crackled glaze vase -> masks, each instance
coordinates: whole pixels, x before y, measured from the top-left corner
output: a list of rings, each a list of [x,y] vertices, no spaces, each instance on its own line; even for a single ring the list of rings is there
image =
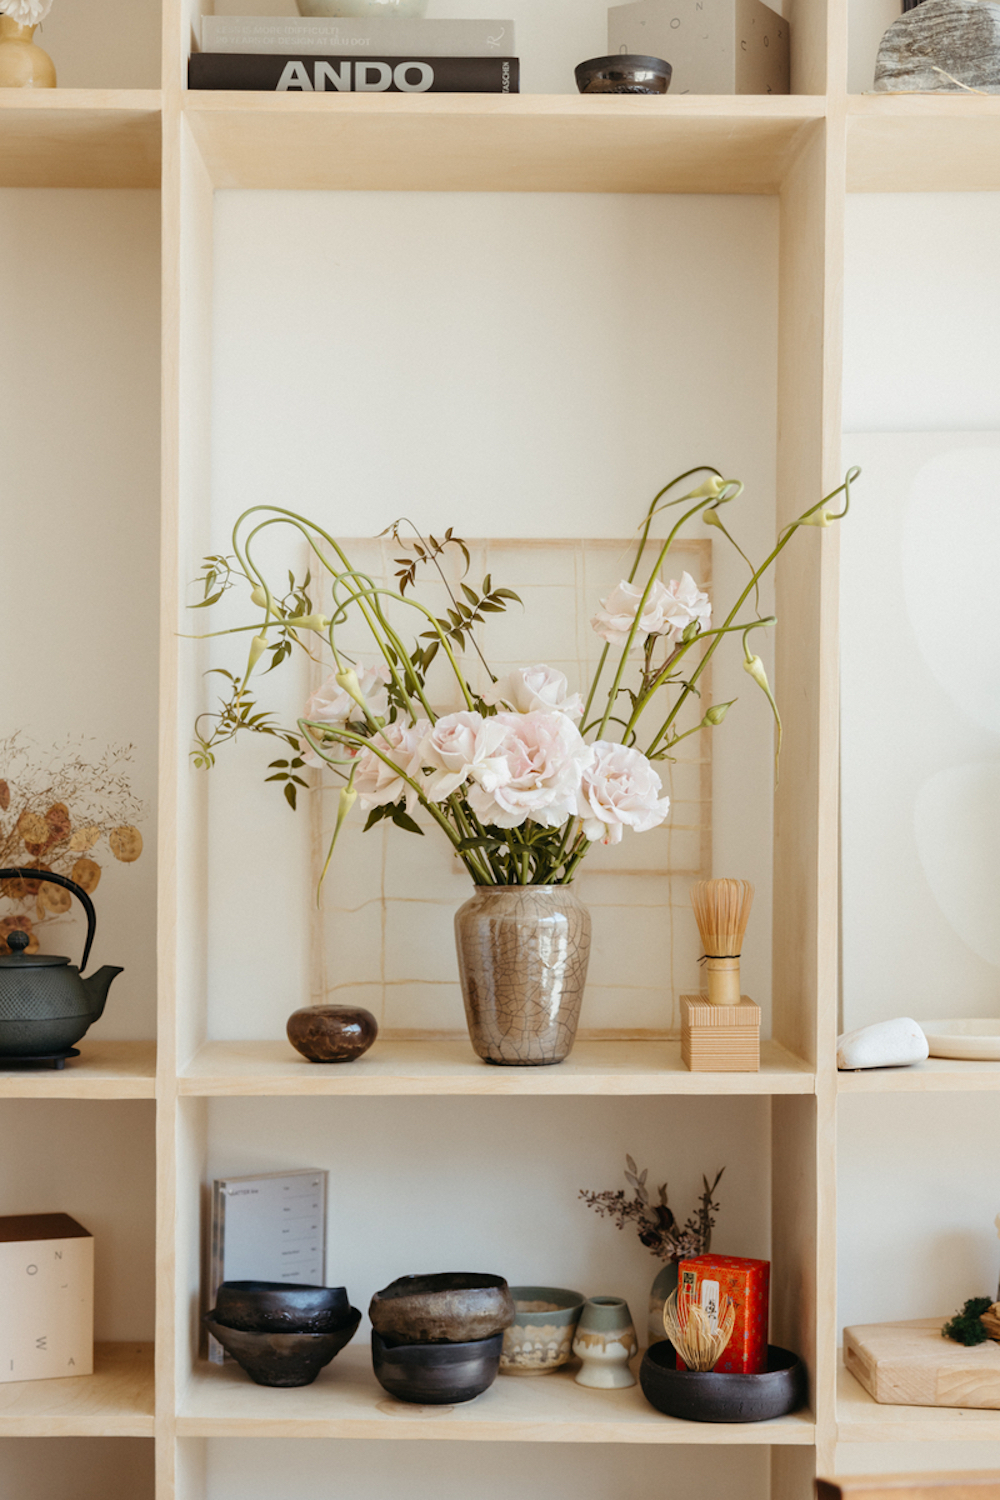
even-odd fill
[[[8,16],[0,15],[0,88],[56,88],[56,73],[54,65],[47,53],[32,41],[35,26],[20,24]]]
[[[591,916],[568,885],[477,886],[474,895],[456,912],[455,927],[460,976],[472,1048],[486,1062],[511,1066],[543,1066],[562,1062],[574,1046],[589,958],[591,935]]]

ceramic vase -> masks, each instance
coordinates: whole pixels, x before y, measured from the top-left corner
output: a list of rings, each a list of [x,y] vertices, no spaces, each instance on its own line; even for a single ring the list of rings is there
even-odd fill
[[[573,1345],[573,1352],[583,1363],[575,1378],[583,1386],[602,1389],[615,1389],[635,1386],[636,1380],[629,1367],[629,1362],[638,1352],[635,1331],[627,1304],[624,1299],[613,1297],[594,1297],[584,1304]]]
[[[568,885],[516,886],[477,886],[474,895],[456,912],[455,927],[460,977],[470,1037],[476,1054],[489,1063],[516,1066],[543,1066],[563,1061],[574,1045],[590,953],[591,917]]]
[[[669,1261],[661,1267],[651,1286],[649,1305],[647,1346],[650,1347],[667,1339],[663,1318],[665,1304],[669,1296],[678,1288],[678,1267],[676,1262]]]
[[[34,44],[32,37],[36,28],[31,25],[21,25],[8,16],[0,15],[0,88],[42,89],[56,88],[56,71],[52,60],[43,49]]]
[[[364,1007],[344,1005],[321,1005],[301,1008],[289,1017],[286,1029],[289,1042],[308,1060],[315,1063],[341,1063],[354,1061],[370,1048],[378,1033],[376,1018]]]

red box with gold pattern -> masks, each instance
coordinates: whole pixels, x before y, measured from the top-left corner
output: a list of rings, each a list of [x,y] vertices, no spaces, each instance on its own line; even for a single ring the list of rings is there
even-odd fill
[[[763,1373],[767,1368],[770,1262],[709,1253],[681,1261],[679,1266],[678,1299],[688,1297],[716,1320],[726,1298],[731,1298],[735,1308],[736,1320],[732,1337],[714,1368],[717,1373]],[[678,1354],[677,1369],[687,1368]]]

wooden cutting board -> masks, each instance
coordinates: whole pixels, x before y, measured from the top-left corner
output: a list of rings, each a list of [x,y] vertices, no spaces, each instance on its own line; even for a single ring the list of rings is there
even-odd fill
[[[858,1325],[844,1330],[844,1359],[846,1367],[877,1402],[889,1404],[990,1409],[1000,1410],[1000,1344],[992,1340],[971,1348],[942,1337],[940,1331],[949,1314],[942,1314],[939,1318],[889,1324]]]

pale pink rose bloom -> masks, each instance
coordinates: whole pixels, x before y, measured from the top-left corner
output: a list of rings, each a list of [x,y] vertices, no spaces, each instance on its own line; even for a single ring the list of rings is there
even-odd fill
[[[679,640],[685,628],[694,620],[708,622],[712,613],[708,595],[702,592],[688,573],[684,572],[680,580],[673,580],[666,586],[658,579],[654,580],[644,606],[634,644],[638,648],[648,635],[664,635],[672,647]],[[601,601],[602,607],[592,619],[592,626],[596,633],[613,646],[624,646],[637,614],[644,590],[639,586],[623,580],[611,594]]]
[[[567,696],[568,680],[562,672],[541,663],[531,667],[515,669],[485,690],[482,695],[483,701],[490,705],[502,704],[519,713],[560,711],[577,722],[583,715],[583,699],[579,693]]]
[[[486,718],[473,711],[461,711],[440,718],[425,734],[419,747],[417,764],[428,776],[424,793],[431,801],[441,802],[472,779],[492,788],[508,776],[506,761],[497,753],[507,731],[497,718]]]
[[[640,833],[656,827],[666,819],[670,804],[670,797],[660,796],[662,785],[661,778],[645,755],[638,751],[612,742],[597,741],[593,746],[593,760],[583,773],[578,814],[582,818],[585,837],[592,842],[619,844],[625,827]]]
[[[360,706],[337,682],[335,673],[331,673],[322,685],[308,698],[303,715],[304,719],[344,728],[350,720],[359,721],[363,718]],[[369,713],[375,718],[385,718],[388,713],[388,700],[387,685],[391,678],[391,671],[385,663],[357,670],[359,687],[368,705]],[[300,741],[301,756],[311,766],[322,764],[307,742]],[[342,745],[337,748],[337,756],[351,754],[347,746]]]
[[[419,747],[431,724],[426,718],[406,725],[400,721],[390,724],[372,738],[371,743],[384,752],[398,769],[394,769],[367,747],[360,752],[353,784],[363,810],[398,802],[405,794],[407,810],[411,812],[418,799],[416,792],[399,773],[404,773],[414,779],[419,779]]]
[[[534,712],[526,714],[500,713],[490,722],[503,727],[504,737],[500,750],[508,771],[507,777],[493,788],[478,779],[468,792],[470,806],[483,823],[506,828],[516,827],[529,820],[544,826],[557,827],[576,814],[583,772],[594,754],[566,713]]]

